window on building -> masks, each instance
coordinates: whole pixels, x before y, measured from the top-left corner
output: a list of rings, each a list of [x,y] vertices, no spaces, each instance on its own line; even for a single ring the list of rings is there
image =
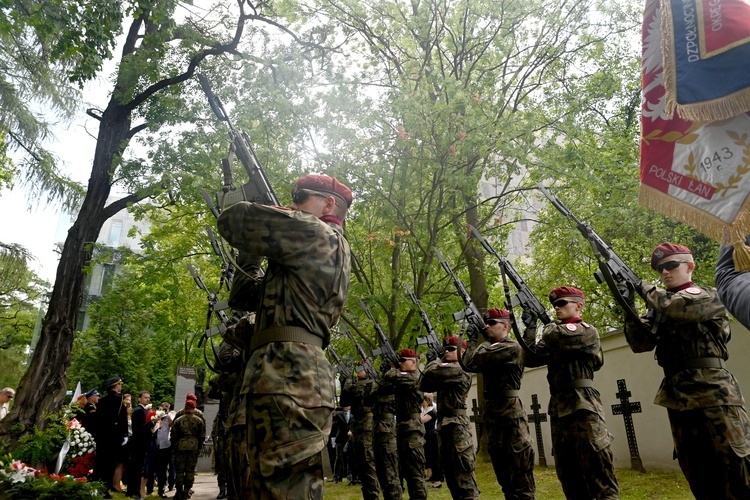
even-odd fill
[[[120,247],[120,240],[122,232],[123,226],[122,221],[113,221],[110,229],[109,236],[107,240],[107,245],[113,247]]]

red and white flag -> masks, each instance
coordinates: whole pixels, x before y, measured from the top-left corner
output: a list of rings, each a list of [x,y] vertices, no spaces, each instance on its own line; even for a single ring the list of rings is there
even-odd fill
[[[639,203],[647,207],[685,222],[713,239],[741,247],[750,228],[750,108],[750,0],[647,0],[643,20],[641,151]]]

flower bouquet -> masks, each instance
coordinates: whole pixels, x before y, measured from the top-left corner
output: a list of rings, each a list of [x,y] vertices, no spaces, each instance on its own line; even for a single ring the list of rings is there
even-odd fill
[[[43,469],[35,469],[9,456],[0,458],[0,498],[12,498],[16,500],[37,500],[41,498],[63,498],[67,500],[81,500],[99,496],[104,492],[104,486],[98,482],[87,482],[85,477],[76,478],[71,475],[63,475],[51,474]]]
[[[83,428],[78,420],[74,418],[66,423],[70,432],[68,438],[70,445],[63,463],[63,469],[76,478],[84,478],[89,475],[93,467],[95,456],[95,444],[92,435]]]

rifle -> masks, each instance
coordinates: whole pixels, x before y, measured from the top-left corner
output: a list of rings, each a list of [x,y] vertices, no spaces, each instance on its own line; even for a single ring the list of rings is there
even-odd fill
[[[458,292],[467,307],[463,310],[453,314],[454,321],[465,321],[474,327],[483,334],[486,332],[486,325],[483,320],[482,315],[474,303],[470,295],[464,285],[452,270],[440,251],[435,247],[436,255],[441,265],[447,274],[451,277]]]
[[[606,282],[615,299],[627,315],[640,322],[638,314],[633,309],[628,300],[630,298],[623,295],[617,284],[625,284],[630,291],[639,290],[642,280],[614,251],[593,229],[590,225],[581,221],[556,197],[551,194],[542,184],[538,184],[538,188],[561,213],[575,222],[578,230],[590,244],[598,262],[599,270],[593,274],[599,284]]]
[[[213,93],[209,81],[204,75],[198,74],[198,79],[203,90],[207,97],[209,105],[218,119],[227,123],[230,130],[229,136],[232,142],[227,157],[222,160],[222,169],[224,181],[222,192],[217,194],[220,209],[240,201],[251,201],[266,205],[279,205],[278,200],[259,162],[246,134],[236,129],[226,113],[221,100]],[[249,182],[242,185],[239,189],[234,186],[232,175],[232,166],[233,156],[238,157],[249,177]]]
[[[378,336],[381,347],[372,351],[373,356],[382,355],[383,359],[394,367],[399,367],[399,357],[395,352],[392,347],[380,324],[375,319],[365,302],[359,297],[359,303],[369,320],[373,322],[375,330]]]
[[[469,225],[470,230],[474,236],[488,253],[492,255],[498,260],[498,264],[514,285],[519,292],[511,298],[510,303],[506,306],[510,309],[515,306],[519,306],[524,310],[530,311],[546,325],[551,321],[544,306],[529,288],[510,262],[505,258],[498,254],[487,240],[483,238],[477,229],[473,226]]]
[[[422,345],[427,344],[430,351],[435,355],[435,359],[442,358],[445,352],[441,342],[440,342],[427,314],[422,308],[418,299],[408,284],[404,283],[406,291],[413,303],[417,306],[421,320],[427,332],[426,337],[420,337],[416,340],[418,345]]]
[[[235,270],[234,266],[227,258],[221,246],[216,238],[212,229],[210,226],[206,226],[206,232],[209,238],[211,246],[215,254],[221,258],[222,262],[221,270],[220,289],[226,284],[227,290],[231,289],[231,285],[234,278]]]
[[[352,374],[351,370],[341,359],[338,355],[333,346],[329,344],[327,350],[335,360],[335,364],[334,368],[336,372],[342,374],[346,379],[352,380]]]
[[[202,280],[197,274],[191,264],[187,263],[187,267],[197,286],[202,290],[206,292],[208,299],[208,308],[206,330],[203,338],[209,338],[217,334],[225,334],[230,320],[224,311],[229,308],[226,300],[219,301],[217,294],[210,291]],[[211,315],[214,314],[221,321],[218,326],[211,328],[210,325]]]
[[[354,344],[361,358],[364,362],[363,366],[368,377],[376,381],[378,380],[378,375],[369,357],[364,349],[342,322],[340,329]]]

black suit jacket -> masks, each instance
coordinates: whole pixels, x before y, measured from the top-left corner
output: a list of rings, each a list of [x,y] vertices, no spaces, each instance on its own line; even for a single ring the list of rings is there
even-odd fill
[[[347,423],[345,416],[345,411],[337,411],[333,417],[334,420],[336,444],[338,446],[343,446],[349,440],[348,434],[353,420],[351,416],[351,411],[349,414],[349,420]]]

